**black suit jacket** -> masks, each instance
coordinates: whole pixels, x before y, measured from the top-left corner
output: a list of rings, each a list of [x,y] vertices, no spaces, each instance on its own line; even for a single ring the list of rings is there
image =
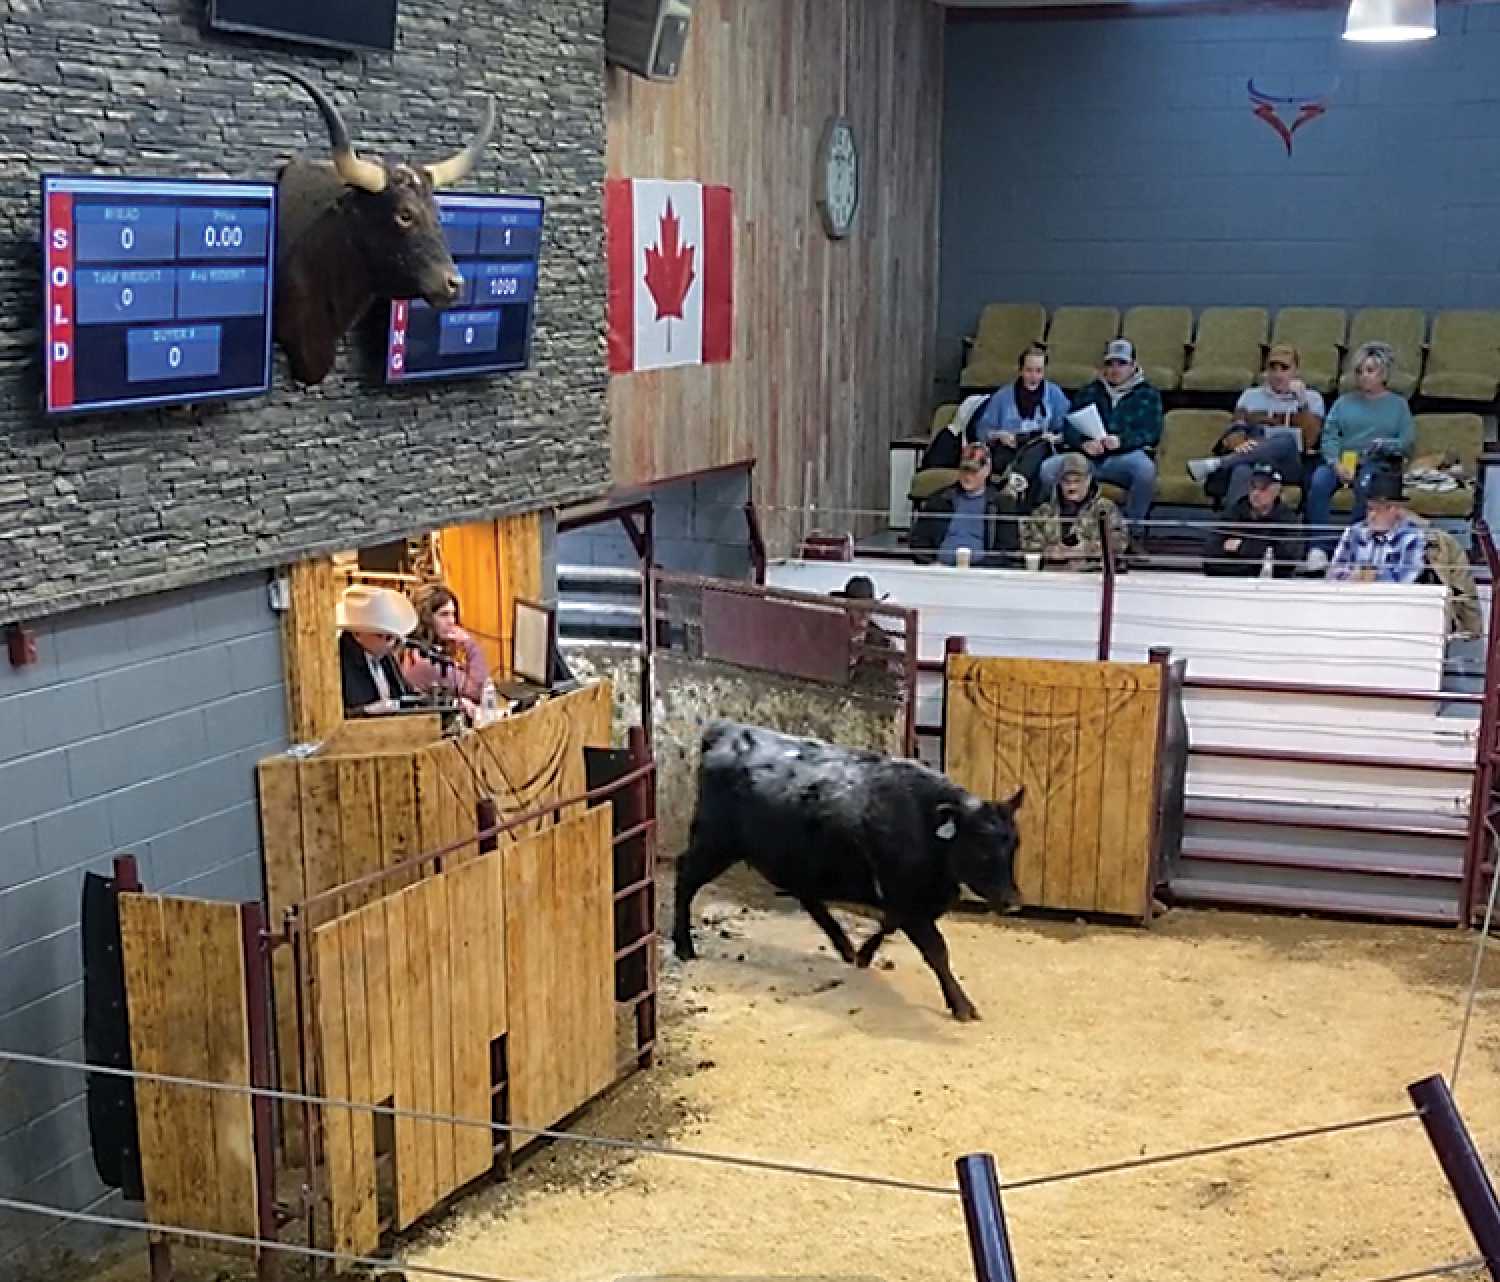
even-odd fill
[[[340,632],[339,647],[343,703],[346,713],[353,713],[367,705],[378,701],[380,696],[366,658],[367,653],[349,633]],[[393,656],[387,655],[379,661],[386,674],[393,698],[410,692]]]

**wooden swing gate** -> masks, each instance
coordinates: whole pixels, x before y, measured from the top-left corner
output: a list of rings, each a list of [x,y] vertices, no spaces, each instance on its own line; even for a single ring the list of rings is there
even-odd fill
[[[1172,861],[1181,830],[1184,745],[1180,709],[1181,663],[1172,665],[1162,651],[1153,663],[1059,661],[949,655],[945,663],[944,768],[949,777],[981,798],[1003,800],[1026,789],[1019,813],[1016,877],[1024,905],[1149,920],[1153,890]]]

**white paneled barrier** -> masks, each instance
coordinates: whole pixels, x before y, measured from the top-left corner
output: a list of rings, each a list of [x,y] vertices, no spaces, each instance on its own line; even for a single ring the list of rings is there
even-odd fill
[[[1193,745],[1406,760],[1427,764],[1472,764],[1477,734],[1477,708],[1440,711],[1445,629],[1443,588],[1433,585],[1344,584],[1315,580],[1223,579],[1136,571],[1116,577],[1110,658],[1142,661],[1151,647],[1167,646],[1192,676],[1391,691],[1432,691],[1433,701],[1351,696],[1314,696],[1243,691],[1188,691],[1184,706]],[[947,636],[964,636],[971,654],[1088,660],[1096,657],[1104,585],[1102,575],[952,568],[864,558],[852,562],[787,561],[770,564],[766,581],[774,586],[812,592],[831,592],[855,573],[868,574],[891,603],[918,610],[920,658],[941,660]],[[1431,770],[1395,770],[1336,764],[1287,763],[1194,755],[1187,780],[1190,797],[1301,802],[1311,805],[1464,813],[1468,803],[1468,776]],[[941,720],[941,676],[924,672],[918,679],[917,724],[934,726]]]

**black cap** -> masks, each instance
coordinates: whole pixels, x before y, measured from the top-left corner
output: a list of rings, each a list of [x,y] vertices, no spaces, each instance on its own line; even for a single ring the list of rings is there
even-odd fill
[[[1402,473],[1397,469],[1383,468],[1373,472],[1370,477],[1367,493],[1367,499],[1393,502],[1404,502],[1406,497],[1404,493]]]
[[[1254,465],[1251,470],[1251,479],[1252,485],[1258,481],[1267,484],[1275,483],[1280,484],[1284,479],[1281,473],[1276,467],[1269,463],[1262,462]]]

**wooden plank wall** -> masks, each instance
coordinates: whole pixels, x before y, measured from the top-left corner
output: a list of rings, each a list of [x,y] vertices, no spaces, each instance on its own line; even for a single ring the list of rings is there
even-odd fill
[[[338,728],[343,719],[342,690],[337,650],[336,603],[339,596],[331,559],[300,561],[286,571],[290,589],[290,606],[282,617],[283,648],[289,719],[289,734],[292,742],[319,742]]]
[[[445,529],[441,532],[443,579],[460,599],[462,623],[474,631],[493,672],[508,676],[513,626],[513,605],[516,598],[540,600],[542,591],[541,515],[535,512]]]
[[[485,1120],[491,1116],[491,1041],[505,1035],[512,1123],[552,1126],[602,1091],[615,1078],[611,807],[592,809],[489,855],[424,880],[321,926],[314,934],[314,1006],[320,1067],[328,1097]],[[486,1129],[400,1119],[395,1124],[393,1228],[405,1229],[454,1191],[491,1169],[495,1136]],[[381,1235],[374,1120],[372,1115],[327,1106],[322,1116],[334,1246],[342,1252],[370,1253]]]
[[[473,837],[477,829],[477,802],[482,789],[495,797],[499,817],[519,814],[586,790],[583,747],[611,746],[611,685],[597,681],[476,732],[409,751],[345,756],[317,755],[303,760],[279,754],[258,763],[259,802],[268,905],[274,927],[279,928],[288,907],[418,854]],[[299,1090],[294,972],[289,949],[279,949],[273,965],[279,1073],[283,1089]],[[388,881],[312,907],[307,924],[314,928],[349,910],[399,888],[400,881]],[[299,1158],[300,1109],[288,1107],[281,1112],[289,1157]],[[477,842],[448,857],[449,867],[474,857]],[[534,832],[548,824],[545,818],[526,827]]]
[[[327,1097],[369,1104],[391,1103],[402,1109],[484,1119],[490,1116],[490,1042],[506,1033],[506,924],[501,859],[492,856],[428,878],[326,924],[314,931],[315,1003],[320,1068]],[[394,1127],[394,1203],[388,1212],[397,1228],[406,1228],[452,1192],[491,1170],[494,1138],[490,1130],[398,1119]],[[334,1246],[338,1251],[367,1254],[377,1246],[381,1234],[374,1115],[329,1106],[323,1109],[324,1148]]]
[[[698,0],[682,74],[676,83],[656,84],[610,69],[607,100],[607,166],[609,177],[692,179],[731,186],[735,203],[735,356],[729,364],[612,376],[609,393],[616,484],[636,484],[755,457],[757,501],[772,508],[806,504],[885,507],[888,440],[925,429],[930,413],[936,299],[943,9],[924,0]],[[817,150],[828,115],[841,109],[854,123],[862,159],[861,197],[854,233],[842,243],[827,239],[813,200]],[[772,513],[765,522],[772,543],[793,527]]]
[[[1163,695],[1160,665],[949,656],[946,673],[945,771],[956,782],[986,799],[1007,799],[1023,786],[1026,792],[1018,816],[1017,882],[1026,905],[1146,918],[1149,914],[1153,828],[1158,762],[1158,727]]]
[[[550,1127],[605,1088],[616,1076],[614,1029],[614,943],[612,894],[611,805],[602,805],[525,840],[503,853],[511,1122],[522,1126]]]
[[[142,1071],[245,1086],[250,1085],[250,1048],[239,906],[235,904],[126,893],[119,900],[133,1067]],[[259,1235],[251,1097],[141,1080],[135,1086],[147,1219],[160,1223],[250,1237]]]

